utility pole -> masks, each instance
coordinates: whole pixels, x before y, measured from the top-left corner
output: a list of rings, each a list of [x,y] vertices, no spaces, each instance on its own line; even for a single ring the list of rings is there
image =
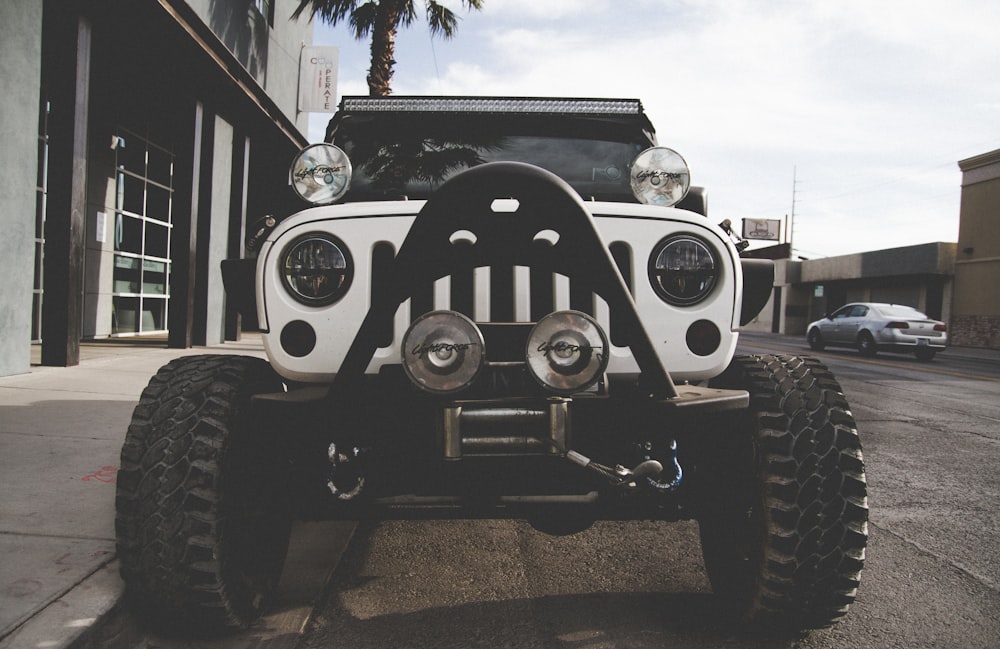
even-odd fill
[[[794,225],[797,195],[797,166],[793,166],[793,178],[792,197],[791,212],[790,217],[786,214],[786,237],[789,245],[790,253],[793,249]]]

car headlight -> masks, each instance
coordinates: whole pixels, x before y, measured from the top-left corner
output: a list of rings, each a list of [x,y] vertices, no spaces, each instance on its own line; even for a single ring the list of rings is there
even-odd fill
[[[657,295],[666,302],[679,306],[687,306],[701,302],[710,294],[716,283],[720,272],[719,264],[713,249],[706,243],[693,235],[675,235],[665,239],[655,246],[649,260],[649,279]]]
[[[334,237],[321,233],[310,233],[294,240],[285,250],[281,265],[285,286],[294,298],[301,303],[313,306],[322,306],[332,304],[341,298],[348,291],[353,275],[353,263],[345,245]]]
[[[642,152],[633,160],[630,173],[631,188],[636,199],[645,204],[670,207],[680,202],[690,189],[690,171],[684,158],[674,150],[664,147],[651,147]]]
[[[352,165],[346,153],[338,147],[330,144],[316,144],[305,148],[294,158],[290,171],[291,186],[301,198],[314,205],[322,205],[332,203],[340,199],[349,189],[352,173]]]

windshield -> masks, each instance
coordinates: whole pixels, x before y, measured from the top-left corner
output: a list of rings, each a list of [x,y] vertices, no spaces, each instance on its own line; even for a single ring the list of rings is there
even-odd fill
[[[629,167],[634,157],[652,143],[641,130],[602,120],[559,117],[546,119],[491,115],[447,115],[396,114],[345,118],[334,133],[334,143],[345,150],[353,165],[352,185],[346,201],[400,198],[425,198],[449,178],[468,168],[492,161],[514,161],[530,163],[551,171],[565,180],[585,199],[634,202],[629,181]]]

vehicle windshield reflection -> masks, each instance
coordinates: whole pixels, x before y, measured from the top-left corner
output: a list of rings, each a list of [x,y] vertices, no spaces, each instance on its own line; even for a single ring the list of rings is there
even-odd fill
[[[333,141],[347,152],[354,166],[351,188],[346,200],[352,201],[404,197],[416,199],[427,197],[446,180],[463,170],[492,161],[521,161],[540,166],[562,177],[584,198],[634,202],[629,180],[629,163],[650,143],[635,141],[633,130],[626,136],[605,124],[602,129],[598,120],[576,120],[556,126],[539,118],[512,117],[503,124],[486,125],[466,116],[412,115],[395,114],[386,116],[350,117],[339,123]]]

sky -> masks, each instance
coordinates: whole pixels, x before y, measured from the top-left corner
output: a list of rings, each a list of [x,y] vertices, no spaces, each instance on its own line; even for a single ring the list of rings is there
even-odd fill
[[[440,0],[461,16],[454,39],[430,38],[420,0],[416,0],[420,19],[397,36],[394,95],[493,95],[639,98],[657,130],[658,144],[678,150],[690,164],[692,184],[707,187],[710,220],[781,219],[783,241],[791,240],[794,255],[812,259],[940,241],[957,241],[962,176],[957,161],[1000,148],[1000,2],[990,0],[484,0],[483,11],[468,13],[458,0]],[[369,43],[354,40],[346,24],[333,27],[314,20],[313,44],[339,47],[338,91],[340,95],[368,95]],[[309,140],[321,142],[329,114],[311,114]]]

